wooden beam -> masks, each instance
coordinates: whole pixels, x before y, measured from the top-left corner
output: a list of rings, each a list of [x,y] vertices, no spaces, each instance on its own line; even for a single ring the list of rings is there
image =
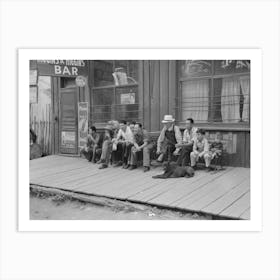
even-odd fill
[[[164,115],[168,114],[169,110],[168,106],[169,98],[169,64],[168,66],[169,62],[166,60],[161,60],[160,63],[160,117],[159,121],[161,121],[163,119]]]
[[[147,129],[149,131],[151,130],[150,111],[150,68],[149,63],[151,63],[147,60],[146,60],[144,61],[143,62],[143,105],[143,122],[145,129]]]
[[[139,109],[138,107],[139,113],[139,117],[140,121],[144,124],[144,63],[141,59],[139,62],[138,60],[138,84],[139,104]]]
[[[168,87],[169,85],[168,92],[169,90],[168,97],[168,113],[174,115],[172,116],[176,117],[175,102],[177,94],[177,87],[178,89],[176,74],[176,61],[174,60],[170,60],[169,63],[168,72],[169,70],[169,80]]]
[[[160,62],[157,60],[153,61],[151,61],[150,76],[150,86],[151,106],[151,131],[157,131],[161,128],[160,123],[160,91],[159,93],[160,87]]]

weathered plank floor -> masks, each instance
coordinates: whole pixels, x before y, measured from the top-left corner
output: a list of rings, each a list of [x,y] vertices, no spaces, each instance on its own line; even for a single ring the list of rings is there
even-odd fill
[[[202,170],[197,172],[193,178],[178,178],[165,180],[152,178],[153,175],[162,173],[162,168],[152,168],[151,172],[143,173],[142,168],[131,171],[112,167],[101,170],[98,169],[98,165],[90,163],[86,160],[82,158],[58,156],[49,156],[30,161],[30,184],[61,189],[76,192],[144,203],[166,207],[205,213],[223,218],[244,219],[250,219],[250,169],[246,168],[239,168],[227,167],[226,170],[220,171],[213,174]]]

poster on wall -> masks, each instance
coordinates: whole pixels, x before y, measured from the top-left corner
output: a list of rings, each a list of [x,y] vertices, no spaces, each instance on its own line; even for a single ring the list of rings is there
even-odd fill
[[[78,105],[78,125],[79,145],[78,145],[80,148],[86,145],[87,140],[88,128],[88,102],[79,102]]]
[[[71,148],[75,149],[76,143],[76,138],[75,131],[62,131],[61,134],[61,145],[66,148]]]
[[[131,93],[133,92],[129,93],[125,93],[121,94],[121,104],[135,104],[135,93]]]

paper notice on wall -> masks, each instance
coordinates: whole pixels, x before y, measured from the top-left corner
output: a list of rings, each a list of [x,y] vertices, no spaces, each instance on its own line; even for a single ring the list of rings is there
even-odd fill
[[[78,105],[78,129],[79,141],[79,145],[78,145],[80,148],[84,146],[85,146],[86,142],[87,142],[88,128],[88,102],[79,102]]]
[[[62,131],[61,134],[61,145],[65,147],[66,148],[75,148],[76,144],[76,133],[73,131]]]
[[[135,104],[135,93],[131,93],[133,92],[129,93],[125,93],[121,94],[121,104]]]

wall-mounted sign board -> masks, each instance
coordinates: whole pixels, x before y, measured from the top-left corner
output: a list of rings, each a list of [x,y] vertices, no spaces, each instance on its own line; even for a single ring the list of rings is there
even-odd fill
[[[40,76],[41,75],[59,76],[70,77],[76,77],[81,75],[86,76],[87,76],[87,62],[84,60],[37,60],[37,68]]]

